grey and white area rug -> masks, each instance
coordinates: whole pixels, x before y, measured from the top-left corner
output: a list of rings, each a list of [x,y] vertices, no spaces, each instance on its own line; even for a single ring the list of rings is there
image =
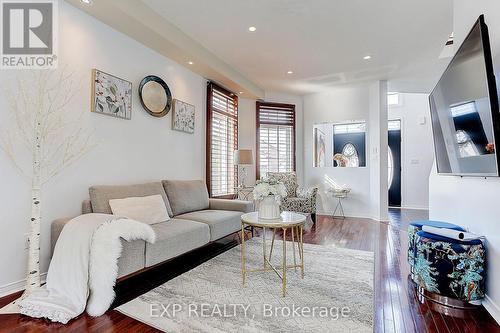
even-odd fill
[[[246,286],[242,287],[241,266],[241,246],[236,247],[167,282],[161,286],[117,308],[116,310],[165,332],[373,332],[373,291],[374,253],[327,246],[304,244],[305,270],[304,280],[300,276],[300,270],[288,269],[287,274],[287,295],[283,299],[281,291],[281,281],[274,271],[248,273]],[[247,268],[263,267],[262,240],[255,238],[247,242]],[[281,264],[282,242],[276,240],[272,260],[275,265]],[[293,263],[291,242],[287,250],[288,265]]]

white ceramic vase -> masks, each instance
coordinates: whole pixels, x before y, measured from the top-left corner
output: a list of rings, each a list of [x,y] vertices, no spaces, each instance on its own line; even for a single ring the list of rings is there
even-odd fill
[[[279,219],[280,217],[280,209],[279,204],[275,197],[276,196],[267,196],[260,200],[259,204],[258,215],[259,219]]]

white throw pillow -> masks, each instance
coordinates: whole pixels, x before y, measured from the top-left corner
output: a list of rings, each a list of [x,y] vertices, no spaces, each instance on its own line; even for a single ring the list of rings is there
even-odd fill
[[[161,195],[151,195],[153,196],[137,197],[132,197],[121,199],[115,199],[109,200],[109,204],[114,215],[115,215],[132,219],[149,224],[154,224],[170,220],[164,201]]]

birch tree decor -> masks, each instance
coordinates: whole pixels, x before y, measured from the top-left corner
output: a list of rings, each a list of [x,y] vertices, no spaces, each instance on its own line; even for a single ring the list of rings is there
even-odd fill
[[[11,90],[4,91],[5,98],[8,102],[8,108],[11,113],[13,126],[2,129],[0,146],[20,171],[31,180],[32,189],[31,204],[31,215],[28,222],[29,228],[28,267],[24,297],[40,286],[40,241],[42,198],[42,190],[45,184],[65,168],[83,156],[91,147],[90,132],[85,129],[83,124],[84,108],[78,110],[70,106],[73,99],[80,91],[75,83],[74,75],[64,70],[38,70],[21,74]]]

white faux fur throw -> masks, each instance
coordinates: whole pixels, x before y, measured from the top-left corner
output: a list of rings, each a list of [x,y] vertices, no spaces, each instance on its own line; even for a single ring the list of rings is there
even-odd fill
[[[68,222],[63,229],[56,244],[53,257],[48,271],[46,285],[24,298],[19,305],[21,313],[33,317],[39,318],[44,317],[56,322],[66,323],[81,314],[86,309],[91,316],[99,316],[105,313],[114,300],[115,294],[113,289],[118,273],[117,261],[121,254],[122,248],[120,238],[130,241],[140,239],[154,244],[155,238],[155,233],[149,225],[131,219],[119,218],[113,215],[92,213],[79,216]]]

